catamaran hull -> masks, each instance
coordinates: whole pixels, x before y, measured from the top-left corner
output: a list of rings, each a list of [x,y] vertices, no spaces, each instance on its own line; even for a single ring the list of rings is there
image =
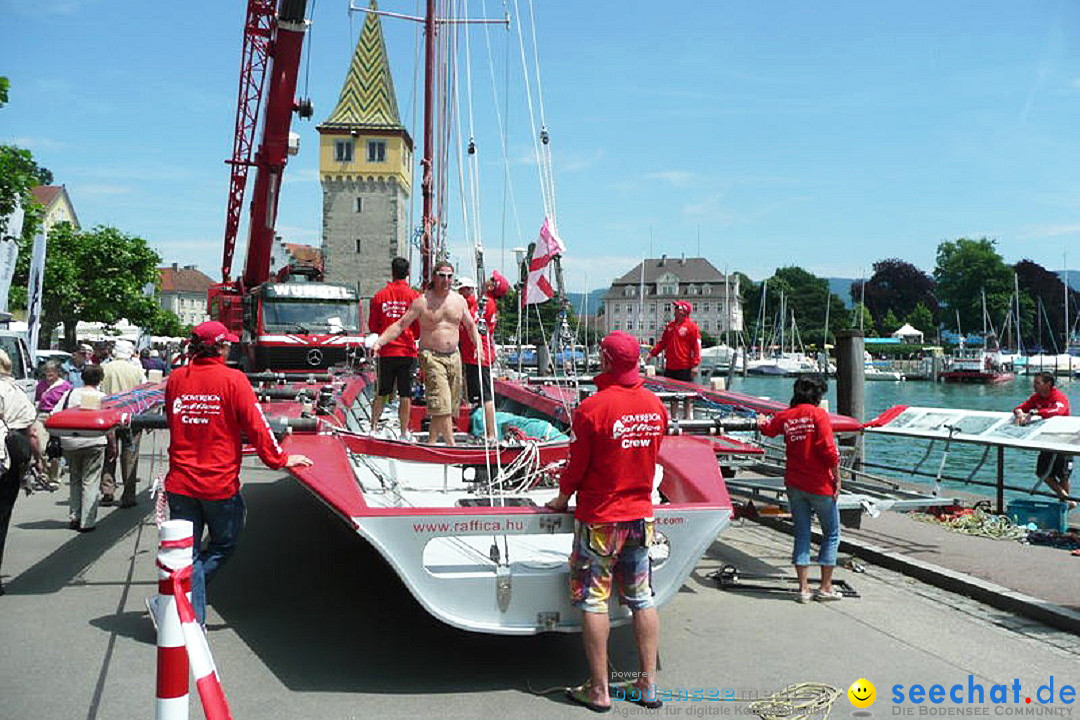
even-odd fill
[[[581,612],[570,605],[568,556],[572,541],[573,517],[567,514],[529,512],[457,515],[425,514],[351,518],[359,535],[371,543],[394,569],[417,601],[431,614],[449,625],[470,631],[506,635],[531,635],[543,632],[581,632]],[[656,509],[657,548],[667,557],[654,560],[652,582],[657,605],[663,605],[676,594],[709,546],[730,522],[731,510]],[[611,615],[614,624],[625,622],[631,613],[613,600]],[[499,565],[489,559],[492,544],[509,561]],[[528,545],[530,557],[517,559]]]

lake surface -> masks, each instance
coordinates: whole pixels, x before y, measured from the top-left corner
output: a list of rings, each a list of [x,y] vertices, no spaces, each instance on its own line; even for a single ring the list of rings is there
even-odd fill
[[[993,385],[977,385],[915,381],[896,382],[868,381],[865,389],[866,421],[897,405],[960,408],[1009,412],[1033,393],[1031,377],[1019,376],[1015,381]],[[929,491],[933,484],[932,478],[922,478],[909,473],[927,451],[928,441],[866,434],[865,439],[867,463],[887,465],[892,469],[869,468],[870,472],[919,485]],[[1035,465],[1037,452],[1005,448],[1005,484],[1020,487],[1023,491],[1006,491],[1006,498],[1018,497],[1041,500],[1051,498],[1030,495],[1027,490],[1036,484]],[[731,390],[789,402],[794,379],[759,376],[736,377]],[[984,447],[957,443],[950,447],[943,475],[967,478],[982,456]],[[1074,413],[1080,412],[1080,381],[1059,377],[1057,385],[1069,398]],[[996,481],[996,450],[992,447],[985,463],[975,474],[974,479],[992,483]],[[943,488],[993,496],[993,488],[955,482],[943,482]],[[938,442],[920,470],[935,473],[941,461],[943,443]],[[829,381],[829,408],[835,412],[837,408],[835,379]],[[1040,482],[1038,489],[1041,494],[1047,488]]]

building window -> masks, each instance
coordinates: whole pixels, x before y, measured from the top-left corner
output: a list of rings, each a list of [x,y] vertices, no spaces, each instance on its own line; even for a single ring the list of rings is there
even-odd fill
[[[362,241],[360,238],[356,238],[355,241],[355,249],[356,253],[361,253],[362,251]]]
[[[363,197],[355,197],[355,212],[359,213],[363,213]]]
[[[711,294],[712,289],[711,286],[707,284],[703,286],[702,293],[707,295]]]
[[[386,142],[381,140],[370,140],[367,145],[367,158],[368,162],[385,162],[386,156]]]
[[[635,294],[635,288],[632,286],[627,286],[624,290],[624,296],[629,297],[633,297]]]
[[[699,293],[699,288],[695,285],[690,285],[688,288],[688,294],[693,295],[698,295]]]
[[[710,312],[710,304],[708,303],[704,303],[702,308],[704,313],[706,313]]]
[[[352,140],[337,140],[335,143],[335,160],[338,162],[353,162],[353,149],[354,145]]]

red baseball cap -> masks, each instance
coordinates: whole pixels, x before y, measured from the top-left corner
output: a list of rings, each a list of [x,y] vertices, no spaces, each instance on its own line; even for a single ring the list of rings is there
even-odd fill
[[[495,298],[501,298],[510,290],[510,283],[507,278],[497,271],[493,271],[491,277],[493,285],[492,293]]]
[[[236,335],[230,332],[226,326],[217,321],[206,321],[193,328],[192,335],[203,343],[211,343],[216,344],[224,342],[236,342],[240,339]]]
[[[636,385],[640,380],[639,370],[640,350],[640,345],[635,337],[625,332],[616,331],[607,335],[600,343],[600,351],[608,361],[609,368],[606,374],[617,384],[626,385]]]

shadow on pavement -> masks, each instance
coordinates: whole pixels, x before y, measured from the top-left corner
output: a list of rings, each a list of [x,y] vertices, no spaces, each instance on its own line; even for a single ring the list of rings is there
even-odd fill
[[[503,689],[545,688],[580,683],[587,673],[579,635],[552,634],[530,637],[495,636],[460,631],[433,618],[419,605],[378,553],[341,520],[290,478],[245,486],[248,513],[247,525],[235,555],[213,581],[208,591],[210,606],[284,684],[294,690],[384,693],[441,693]],[[635,644],[629,626],[611,632],[611,658],[617,669],[637,670]]]
[[[90,625],[109,633],[134,640],[147,645],[156,645],[157,640],[155,631],[146,611],[127,611],[120,613],[112,613],[90,620]]]
[[[44,594],[55,593],[74,581],[109,548],[138,528],[153,507],[148,498],[148,492],[144,490],[137,497],[139,503],[137,507],[109,513],[99,517],[95,532],[85,533],[70,531],[71,537],[54,551],[22,573],[5,582],[5,590],[11,594]],[[51,530],[68,527],[66,520],[41,520],[20,524],[19,528]]]

